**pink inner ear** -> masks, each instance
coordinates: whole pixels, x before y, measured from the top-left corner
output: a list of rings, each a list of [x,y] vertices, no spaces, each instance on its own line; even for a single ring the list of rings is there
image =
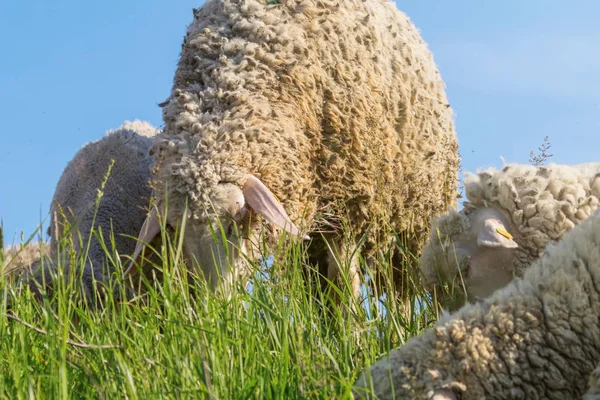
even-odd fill
[[[296,235],[301,236],[305,239],[309,239],[308,235],[302,235],[299,230],[291,220],[282,206],[277,200],[274,195],[259,179],[254,176],[249,174],[242,190],[247,204],[256,212],[265,218],[269,222],[283,228],[289,233]]]
[[[133,267],[135,262],[140,255],[145,244],[153,240],[156,235],[160,232],[160,225],[158,219],[158,213],[156,207],[153,207],[149,215],[144,222],[142,227],[138,236],[138,240],[136,246],[131,262],[124,274],[125,277],[129,275],[133,271]]]

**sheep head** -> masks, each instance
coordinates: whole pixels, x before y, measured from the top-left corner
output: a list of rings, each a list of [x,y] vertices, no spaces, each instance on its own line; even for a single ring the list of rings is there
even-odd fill
[[[439,218],[434,224],[429,243],[424,247],[420,261],[421,269],[429,286],[433,287],[445,282],[451,283],[458,292],[466,294],[468,301],[472,302],[479,298],[483,298],[509,283],[513,278],[513,267],[517,242],[513,239],[516,229],[502,211],[492,207],[470,209],[468,213],[454,211]],[[452,310],[462,305],[443,300],[444,306]]]
[[[288,233],[308,239],[307,235],[302,235],[272,192],[255,176],[248,174],[242,187],[232,183],[219,183],[210,199],[211,209],[207,211],[202,219],[188,219],[186,223],[183,247],[186,263],[199,266],[212,288],[216,288],[222,279],[232,280],[245,269],[245,255],[249,245],[248,233],[253,214],[258,214],[270,223],[284,229]],[[160,232],[159,207],[154,207],[145,221],[141,229],[131,263],[124,275],[131,274],[133,265],[142,252],[144,242],[151,242]],[[177,225],[181,216],[181,210],[169,210],[166,217],[166,223],[173,227]]]

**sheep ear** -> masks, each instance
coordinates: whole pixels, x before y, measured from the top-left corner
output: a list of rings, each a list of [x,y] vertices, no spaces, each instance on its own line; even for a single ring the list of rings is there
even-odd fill
[[[441,389],[443,390],[438,390],[434,392],[430,399],[433,400],[457,400],[456,394],[451,391],[446,389]]]
[[[156,207],[152,207],[152,209],[149,215],[144,222],[138,236],[138,240],[136,246],[131,262],[124,274],[124,276],[128,276],[133,271],[133,267],[135,262],[140,255],[145,244],[153,240],[160,231],[160,226],[158,218],[158,213]]]
[[[301,235],[299,230],[291,220],[284,209],[274,195],[259,179],[254,176],[249,174],[242,190],[246,203],[256,212],[265,218],[269,222],[283,228],[289,233],[296,235],[301,236],[305,239],[309,239],[308,235]]]
[[[507,231],[505,226],[497,219],[492,217],[484,219],[482,227],[477,236],[477,243],[479,246],[500,248],[498,247],[507,248],[517,248],[518,244],[513,239],[512,235]]]

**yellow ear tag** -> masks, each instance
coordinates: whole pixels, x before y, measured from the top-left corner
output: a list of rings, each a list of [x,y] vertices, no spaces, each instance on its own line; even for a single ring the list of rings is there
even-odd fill
[[[506,238],[511,239],[513,239],[513,236],[504,229],[499,227],[500,228],[496,228],[496,230],[498,233]]]

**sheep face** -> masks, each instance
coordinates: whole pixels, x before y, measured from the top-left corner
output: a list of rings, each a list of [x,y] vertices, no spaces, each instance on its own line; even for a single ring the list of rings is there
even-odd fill
[[[246,252],[250,244],[249,235],[255,226],[258,214],[270,223],[285,229],[289,233],[296,235],[301,234],[272,192],[255,176],[248,174],[242,187],[232,183],[219,183],[213,190],[205,210],[196,218],[189,216],[186,222],[183,246],[187,266],[199,266],[207,279],[211,288],[217,288],[220,282],[230,283],[238,277],[245,274],[246,260]],[[159,214],[161,207],[154,207],[147,218],[140,232],[132,262],[125,274],[131,273],[133,265],[143,249],[143,243],[151,241],[160,231]],[[168,208],[166,224],[171,227],[181,226],[180,220],[183,210]],[[309,236],[302,235],[306,240]]]
[[[211,209],[207,210],[199,219],[189,218],[186,224],[183,246],[187,265],[198,266],[208,281],[211,287],[218,287],[221,278],[230,285],[238,274],[244,274],[246,246],[249,228],[250,214],[241,188],[231,183],[218,184],[210,199]],[[175,212],[175,216],[181,215]]]
[[[459,294],[466,295],[468,301],[472,302],[488,296],[496,290],[507,285],[513,278],[512,266],[518,244],[512,238],[515,229],[508,218],[499,210],[491,207],[485,207],[473,210],[466,215],[462,213],[453,213],[440,219],[434,227],[434,232],[430,242],[423,250],[421,258],[421,267],[428,285],[432,287],[447,283]],[[442,304],[452,311],[460,306],[460,295],[453,301],[447,300],[442,297]]]

